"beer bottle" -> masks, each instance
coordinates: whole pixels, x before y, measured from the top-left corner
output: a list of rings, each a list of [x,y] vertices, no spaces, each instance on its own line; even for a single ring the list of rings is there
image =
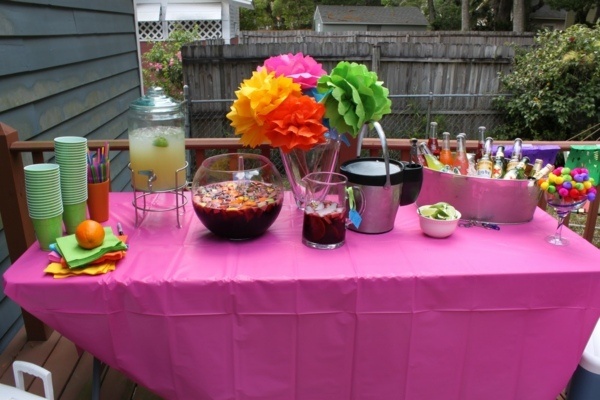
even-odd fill
[[[541,159],[536,159],[533,165],[531,170],[528,175],[531,179],[534,179],[534,175],[535,175],[542,169],[543,165],[543,160]]]
[[[462,175],[467,175],[468,173],[469,163],[466,151],[466,136],[463,132],[457,135],[457,145],[456,156],[453,165],[459,169]]]
[[[430,125],[429,137],[428,142],[427,144],[429,149],[430,149],[434,156],[439,157],[440,153],[440,147],[438,142],[437,133],[437,126],[438,126],[437,122],[431,122]]]
[[[516,164],[517,165],[508,171],[508,167],[503,179],[508,180],[521,179],[525,179],[526,177],[525,171],[526,167],[529,162],[529,158],[525,156]]]
[[[491,178],[499,179],[503,177],[505,172],[504,163],[504,146],[498,146],[495,158],[495,161],[493,166]]]
[[[512,153],[511,158],[507,165],[506,170],[507,172],[516,166],[521,159],[522,157],[522,139],[518,138],[516,138],[513,145]]]
[[[486,127],[481,125],[478,129],[478,142],[477,149],[475,155],[475,161],[477,162],[482,158],[485,153],[485,135]]]
[[[476,168],[477,172],[477,176],[482,177],[491,178],[493,170],[493,164],[491,160],[491,152],[493,143],[493,139],[491,137],[487,137],[484,146],[484,152],[482,158],[477,162],[477,166]]]
[[[546,166],[542,168],[542,169],[535,174],[534,173],[533,178],[537,180],[540,179],[547,177],[554,169],[555,168],[554,165],[550,164],[546,164]]]

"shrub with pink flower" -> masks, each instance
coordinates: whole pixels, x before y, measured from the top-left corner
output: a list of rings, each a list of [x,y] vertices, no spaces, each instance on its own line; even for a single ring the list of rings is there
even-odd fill
[[[166,94],[175,99],[179,100],[183,100],[183,74],[181,48],[184,44],[192,42],[198,39],[198,35],[197,31],[186,31],[182,29],[175,29],[171,33],[168,41],[154,43],[150,51],[143,54],[143,75],[145,87],[159,86],[164,90]]]

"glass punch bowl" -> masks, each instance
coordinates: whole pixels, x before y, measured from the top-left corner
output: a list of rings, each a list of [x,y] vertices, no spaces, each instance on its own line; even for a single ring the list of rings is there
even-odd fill
[[[196,172],[192,182],[192,202],[195,213],[208,230],[220,237],[236,240],[251,239],[264,234],[277,218],[281,210],[283,202],[284,190],[281,176],[272,162],[261,155],[246,153],[229,153],[211,157],[205,160]]]

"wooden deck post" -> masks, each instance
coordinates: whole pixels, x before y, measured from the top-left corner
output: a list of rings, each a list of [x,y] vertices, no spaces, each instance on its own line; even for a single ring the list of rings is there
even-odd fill
[[[4,157],[0,157],[0,187],[5,192],[3,196],[0,196],[0,210],[4,225],[16,234],[6,235],[6,239],[11,260],[13,262],[24,253],[35,240],[34,229],[28,214],[24,181],[24,173],[22,160],[20,154],[11,153],[10,148],[12,143],[18,140],[18,134],[16,130],[0,122],[0,154],[9,155],[13,159],[11,160]]]
[[[5,234],[10,258],[12,262],[16,261],[36,240],[32,222],[28,214],[25,189],[23,164],[21,154],[13,153],[9,150],[12,143],[19,140],[17,131],[6,124],[0,123],[0,154],[9,155],[0,157],[0,187],[4,194],[0,198],[0,213],[5,230],[11,230],[10,234]],[[24,322],[29,340],[47,340],[50,332],[43,322],[34,317],[26,311],[22,309]]]
[[[592,244],[595,231],[596,223],[598,217],[598,213],[600,202],[600,196],[597,196],[594,201],[590,203],[587,212],[588,214],[584,230],[583,237]]]

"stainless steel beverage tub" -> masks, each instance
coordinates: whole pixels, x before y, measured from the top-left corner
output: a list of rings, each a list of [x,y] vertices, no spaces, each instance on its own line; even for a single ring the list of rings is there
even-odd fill
[[[436,171],[424,167],[422,188],[417,201],[418,206],[442,202],[446,202],[452,205],[461,212],[463,220],[472,220],[502,224],[516,224],[528,222],[532,219],[540,197],[541,191],[533,180],[506,180],[464,176]]]

